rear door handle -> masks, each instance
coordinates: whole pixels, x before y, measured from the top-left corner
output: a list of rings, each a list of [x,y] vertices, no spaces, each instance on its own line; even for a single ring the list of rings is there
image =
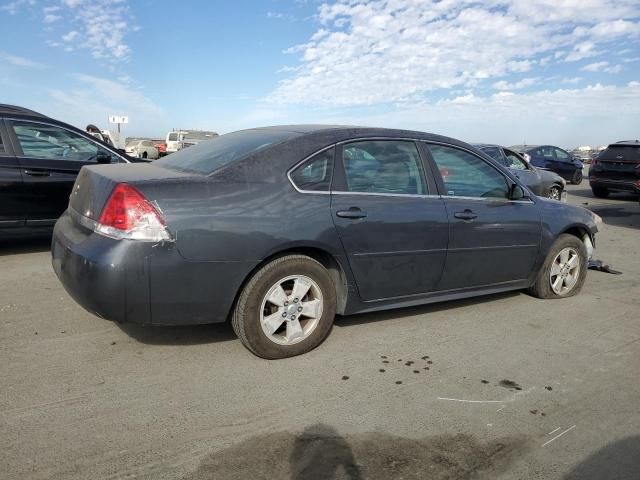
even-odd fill
[[[472,211],[468,209],[467,209],[462,212],[458,212],[454,213],[454,217],[460,219],[467,221],[470,221],[478,217],[476,216],[479,216]]]
[[[50,172],[49,171],[39,170],[24,170],[24,173],[31,176],[44,177],[50,176]]]
[[[357,207],[352,207],[347,210],[336,211],[336,216],[343,218],[355,219],[364,218],[368,215]]]

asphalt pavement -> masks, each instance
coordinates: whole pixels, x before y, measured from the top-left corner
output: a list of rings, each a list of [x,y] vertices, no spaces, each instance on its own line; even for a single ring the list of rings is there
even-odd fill
[[[640,468],[640,206],[634,196],[617,196],[604,200],[593,198],[587,184],[569,188],[569,202],[588,207],[603,217],[605,223],[597,241],[597,258],[623,272],[621,276],[590,270],[582,293],[570,299],[543,301],[519,292],[395,311],[339,318],[327,342],[307,355],[279,361],[260,360],[243,348],[228,325],[173,328],[144,328],[118,325],[87,314],[67,296],[51,269],[47,240],[1,243],[0,255],[0,478],[5,479],[349,479],[638,479]]]

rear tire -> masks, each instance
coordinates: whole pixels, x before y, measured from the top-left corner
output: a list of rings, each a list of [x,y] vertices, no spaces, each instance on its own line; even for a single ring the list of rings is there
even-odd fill
[[[309,257],[301,255],[288,255],[271,261],[256,272],[243,289],[236,303],[232,318],[232,325],[236,334],[245,347],[257,356],[267,359],[279,359],[303,354],[313,349],[325,340],[332,327],[336,310],[336,293],[335,286],[327,270],[318,262]],[[304,293],[299,295],[296,291]]]
[[[599,187],[591,187],[593,195],[598,198],[606,198],[608,197],[610,192],[607,188]]]
[[[580,292],[586,278],[588,265],[588,256],[586,248],[582,241],[573,235],[567,234],[562,234],[554,242],[540,270],[533,285],[528,289],[528,293],[538,298],[545,299],[553,299],[570,297]],[[567,257],[563,258],[565,253]]]
[[[579,170],[575,172],[572,178],[571,183],[575,185],[579,185],[581,184],[583,179],[583,175],[581,170]]]
[[[142,157],[143,159],[147,159],[148,155],[146,151],[142,153]]]

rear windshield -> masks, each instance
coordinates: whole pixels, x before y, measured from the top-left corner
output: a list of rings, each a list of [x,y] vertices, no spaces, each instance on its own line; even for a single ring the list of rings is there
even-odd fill
[[[234,132],[220,136],[208,141],[183,149],[154,162],[169,168],[204,174],[208,174],[233,161],[299,135],[299,133],[287,131],[260,129],[253,129]]]
[[[618,145],[612,144],[598,156],[598,160],[612,160],[627,161],[640,162],[640,143],[638,146],[630,145]]]

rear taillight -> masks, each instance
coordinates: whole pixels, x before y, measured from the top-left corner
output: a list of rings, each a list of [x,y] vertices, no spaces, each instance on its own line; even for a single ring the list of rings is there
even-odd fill
[[[105,205],[95,230],[98,233],[117,239],[127,239],[145,241],[159,241],[171,239],[162,215],[159,210],[155,207],[134,187],[125,183],[119,183],[113,190]]]

